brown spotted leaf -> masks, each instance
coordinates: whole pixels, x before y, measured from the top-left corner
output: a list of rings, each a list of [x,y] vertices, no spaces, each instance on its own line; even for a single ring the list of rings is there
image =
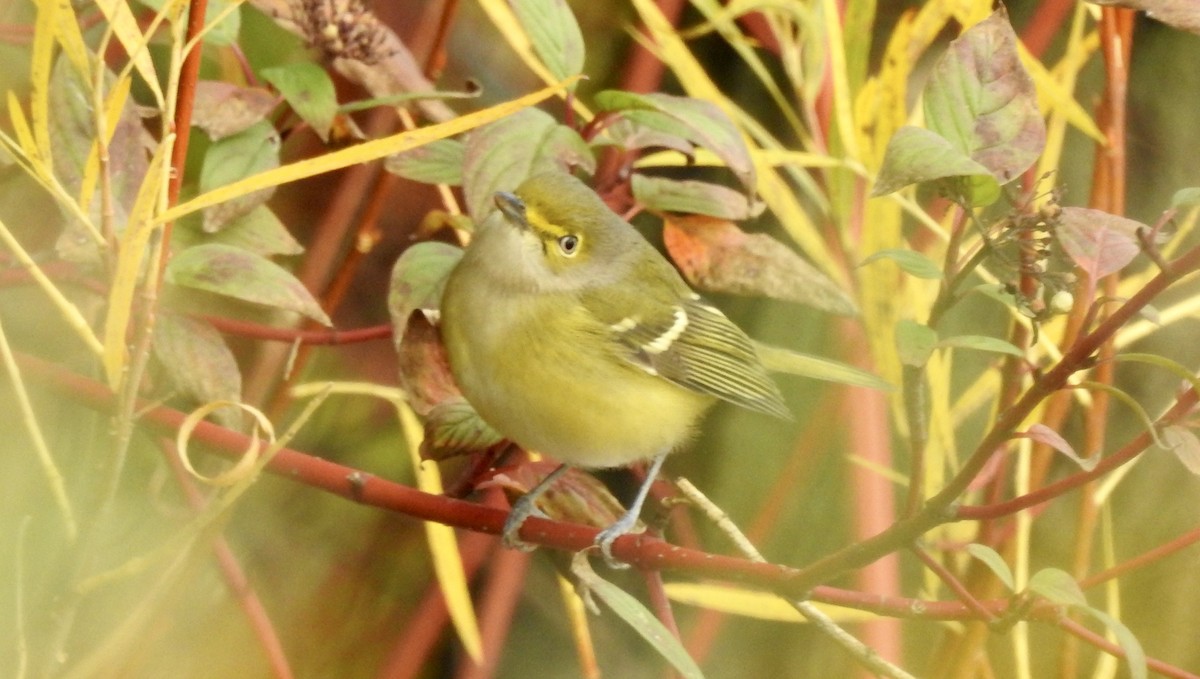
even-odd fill
[[[929,82],[924,91],[924,107],[928,129],[949,141],[955,147],[986,168],[1002,184],[1014,179],[1036,161],[1045,144],[1045,126],[1038,107],[1033,80],[1020,61],[1016,36],[1009,22],[1006,11],[1002,8],[983,21],[968,29],[952,43],[935,66]]]
[[[240,132],[265,119],[266,115],[275,107],[278,101],[277,97],[265,89],[253,87],[243,87],[219,81],[198,81],[196,91],[193,124],[205,131],[212,140],[216,141]]]
[[[547,517],[556,520],[603,528],[617,521],[624,513],[624,508],[603,483],[587,472],[576,468],[570,468],[538,498],[536,505]],[[494,470],[488,479],[477,486],[481,488],[500,487],[512,502],[526,494],[558,466],[557,462],[539,461]],[[639,530],[645,530],[639,522]]]
[[[450,370],[446,351],[441,341],[439,331],[427,319],[424,313],[417,311],[411,313],[407,324],[396,327],[398,358],[399,380],[407,395],[409,403],[418,415],[425,417],[438,406],[444,403],[462,401],[463,397],[456,384]]]
[[[856,315],[857,309],[850,297],[836,284],[785,245],[765,234],[747,234],[729,221],[697,216],[668,218],[664,226],[664,242],[668,252],[689,282],[701,290],[752,296],[761,296],[803,304],[840,315]]]

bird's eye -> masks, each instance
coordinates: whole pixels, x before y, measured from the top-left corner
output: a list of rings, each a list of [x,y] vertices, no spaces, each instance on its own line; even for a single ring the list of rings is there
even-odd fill
[[[579,237],[571,234],[562,236],[558,240],[558,245],[562,253],[568,257],[573,256],[577,253],[579,247],[580,241]]]

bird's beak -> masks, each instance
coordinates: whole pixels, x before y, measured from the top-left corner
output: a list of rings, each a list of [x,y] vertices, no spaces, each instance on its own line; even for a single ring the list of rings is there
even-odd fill
[[[518,197],[510,192],[499,191],[494,194],[494,201],[497,207],[505,217],[515,225],[524,228],[528,227],[526,216],[526,207],[523,201]]]

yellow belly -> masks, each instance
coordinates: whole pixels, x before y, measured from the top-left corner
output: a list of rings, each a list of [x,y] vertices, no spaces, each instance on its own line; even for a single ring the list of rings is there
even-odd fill
[[[518,305],[511,301],[495,304],[483,316],[490,320],[465,327],[450,322],[443,326],[452,370],[468,401],[491,426],[516,443],[570,464],[586,467],[616,467],[673,450],[688,440],[698,419],[714,400],[661,379],[624,360],[602,340],[608,330],[551,299],[548,307],[536,311],[529,306],[547,301],[526,299]],[[578,315],[567,322],[555,322],[552,329],[523,319],[544,318],[541,312]]]

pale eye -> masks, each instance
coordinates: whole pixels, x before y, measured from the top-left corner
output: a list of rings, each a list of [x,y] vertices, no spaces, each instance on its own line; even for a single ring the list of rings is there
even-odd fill
[[[576,235],[569,234],[559,238],[557,242],[562,253],[567,256],[574,256],[578,251],[580,240]]]

